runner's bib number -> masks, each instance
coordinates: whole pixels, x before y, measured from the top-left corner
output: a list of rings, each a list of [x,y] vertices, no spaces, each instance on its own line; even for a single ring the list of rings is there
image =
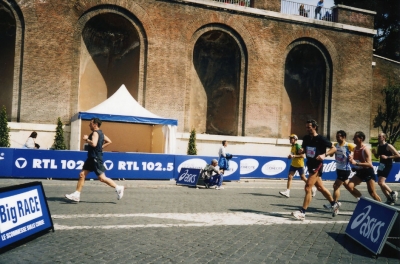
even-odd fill
[[[307,147],[306,152],[307,157],[314,158],[316,154],[316,147]]]

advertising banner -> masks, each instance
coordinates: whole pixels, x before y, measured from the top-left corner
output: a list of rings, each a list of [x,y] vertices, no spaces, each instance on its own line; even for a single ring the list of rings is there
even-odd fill
[[[203,169],[206,165],[211,163],[212,159],[218,159],[217,157],[201,156],[178,155],[175,155],[175,171],[176,175],[175,179],[177,178],[178,174],[182,168],[188,168]],[[229,162],[229,170],[225,171],[224,176],[224,180],[229,181],[240,181],[240,176],[238,168],[239,168],[240,159],[238,156],[234,156]]]
[[[388,236],[398,216],[399,209],[371,199],[366,197],[361,197],[346,228],[346,234],[348,235],[375,254],[380,254]]]
[[[0,148],[0,168],[1,176],[13,177],[13,173],[12,169],[14,149],[6,148]]]
[[[33,236],[41,232],[47,231],[51,229],[54,231],[53,224],[44,192],[41,182],[33,182],[30,183],[7,187],[0,189],[0,235],[1,239],[0,250],[2,251],[16,243],[22,240]]]
[[[76,179],[87,157],[87,152],[81,151],[64,151],[42,150],[16,149],[14,151],[13,163],[11,161],[12,177],[22,177],[70,179]],[[162,154],[132,153],[121,153],[105,152],[103,156],[104,165],[106,169],[106,175],[111,178],[140,179],[169,179],[174,178],[174,155]],[[97,177],[93,172],[87,176],[87,179],[96,179]]]
[[[20,149],[0,148],[0,176],[6,177],[70,179],[77,179],[79,173],[82,168],[87,156],[87,151],[65,151]],[[139,153],[104,152],[103,160],[107,176],[114,179],[147,179],[151,180],[176,179],[182,167],[203,169],[213,158],[218,159],[218,157],[163,154]],[[242,178],[286,179],[290,168],[291,160],[283,157],[251,156],[235,155],[229,162],[230,166],[229,170],[225,171],[224,180],[229,181],[238,181]],[[324,165],[323,170],[323,180],[336,180],[336,164],[334,160],[330,159],[323,161]],[[394,163],[386,182],[400,182],[400,163]],[[98,179],[94,173],[90,173],[86,179]],[[373,164],[376,173],[379,163],[375,162]],[[293,179],[300,179],[297,171]],[[306,175],[308,175],[307,168],[305,168]],[[355,174],[352,171],[350,178]]]
[[[240,168],[239,172],[241,178],[261,178],[270,179],[287,178],[289,170],[290,164],[290,160],[286,158],[275,157],[253,156],[238,156],[240,159]]]
[[[106,174],[109,178],[140,179],[149,179],[151,180],[170,179],[174,178],[174,155],[166,154],[129,153],[118,153],[106,152],[103,157],[104,163],[107,169]],[[92,172],[91,177],[98,178]]]
[[[176,180],[176,184],[182,185],[186,185],[196,187],[198,180],[200,176],[200,173],[202,169],[184,168],[181,168],[180,172]]]

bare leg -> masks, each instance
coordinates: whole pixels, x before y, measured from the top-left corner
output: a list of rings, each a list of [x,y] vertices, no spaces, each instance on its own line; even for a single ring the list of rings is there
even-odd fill
[[[105,173],[102,173],[102,174],[98,176],[99,180],[104,183],[105,183],[111,187],[115,188],[116,186],[117,188],[117,184],[111,179],[107,177],[106,177]]]
[[[354,187],[358,185],[363,181],[358,177],[359,176],[354,175],[349,182],[346,189],[356,198],[358,198],[362,196],[362,194]]]
[[[375,182],[372,178],[371,180],[367,181],[367,185],[368,191],[371,196],[372,197],[377,201],[381,202],[381,199],[376,192],[375,187]]]
[[[390,194],[392,191],[388,185],[387,185],[385,181],[386,181],[386,178],[382,176],[379,176],[378,180],[378,184],[380,187],[383,193],[387,198],[388,199],[390,200],[391,198]]]
[[[329,202],[333,202],[334,201],[330,192],[329,191],[323,184],[321,177],[318,177],[316,182],[315,184],[317,188]]]
[[[287,189],[290,190],[291,186],[292,179],[295,172],[294,171],[290,171],[288,177],[287,185]]]
[[[312,175],[309,175],[305,187],[305,195],[303,203],[303,209],[307,209],[311,201],[312,197],[312,187],[315,185],[327,199],[331,202],[333,201],[333,200],[329,192],[323,185],[321,179],[318,175],[318,172],[316,172]]]
[[[84,185],[85,180],[86,176],[91,172],[87,170],[82,170],[79,175],[78,183],[77,184],[76,191],[81,192]]]
[[[305,174],[301,174],[303,175],[300,175],[302,181],[303,180],[306,184],[307,182],[307,177],[306,179]]]
[[[333,197],[334,201],[338,201],[340,196],[340,188],[342,184],[347,188],[346,186],[348,182],[348,180],[344,182],[338,179],[337,178],[333,185],[334,190],[333,193]]]

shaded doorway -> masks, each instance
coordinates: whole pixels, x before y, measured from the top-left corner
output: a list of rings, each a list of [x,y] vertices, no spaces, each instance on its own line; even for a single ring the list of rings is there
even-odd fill
[[[205,93],[204,104],[206,104],[206,119],[205,132],[209,134],[238,136],[238,132],[240,93],[241,54],[240,48],[234,38],[224,31],[214,30],[205,33],[201,35],[195,44],[193,54],[193,59],[194,67]]]
[[[118,90],[123,83],[133,97],[138,101],[140,46],[139,34],[136,29],[129,20],[120,15],[112,13],[105,13],[94,16],[86,23],[82,32],[81,63],[79,93],[79,111],[85,111],[97,105],[105,100]]]
[[[6,108],[7,116],[8,120],[11,120],[13,97],[14,75],[15,60],[16,30],[16,20],[12,11],[8,7],[1,3],[0,4],[0,111],[4,105]]]
[[[297,134],[301,137],[306,133],[305,126],[306,121],[312,119],[316,120],[319,125],[319,132],[321,133],[326,130],[326,122],[329,106],[329,100],[326,99],[329,94],[327,75],[329,71],[326,60],[320,49],[313,45],[307,44],[301,44],[293,47],[287,56],[285,64],[285,75],[284,84],[289,101],[283,104],[284,111],[290,118],[287,134],[293,133]]]

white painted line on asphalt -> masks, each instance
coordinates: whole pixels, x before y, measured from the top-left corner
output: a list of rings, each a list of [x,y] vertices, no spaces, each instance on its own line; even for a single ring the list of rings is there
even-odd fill
[[[347,221],[334,221],[333,219],[328,221],[316,220],[310,220],[300,221],[287,217],[291,212],[278,212],[262,214],[239,212],[235,213],[175,213],[125,214],[98,214],[66,215],[52,215],[53,220],[62,219],[91,218],[138,218],[143,217],[174,220],[181,221],[186,221],[187,223],[162,224],[164,223],[157,224],[115,225],[72,226],[55,223],[54,226],[56,230],[87,229],[120,229],[137,228],[160,227],[193,227],[216,226],[236,226],[259,225],[288,224],[344,224],[349,222]],[[309,213],[307,216],[314,216],[318,214]]]

